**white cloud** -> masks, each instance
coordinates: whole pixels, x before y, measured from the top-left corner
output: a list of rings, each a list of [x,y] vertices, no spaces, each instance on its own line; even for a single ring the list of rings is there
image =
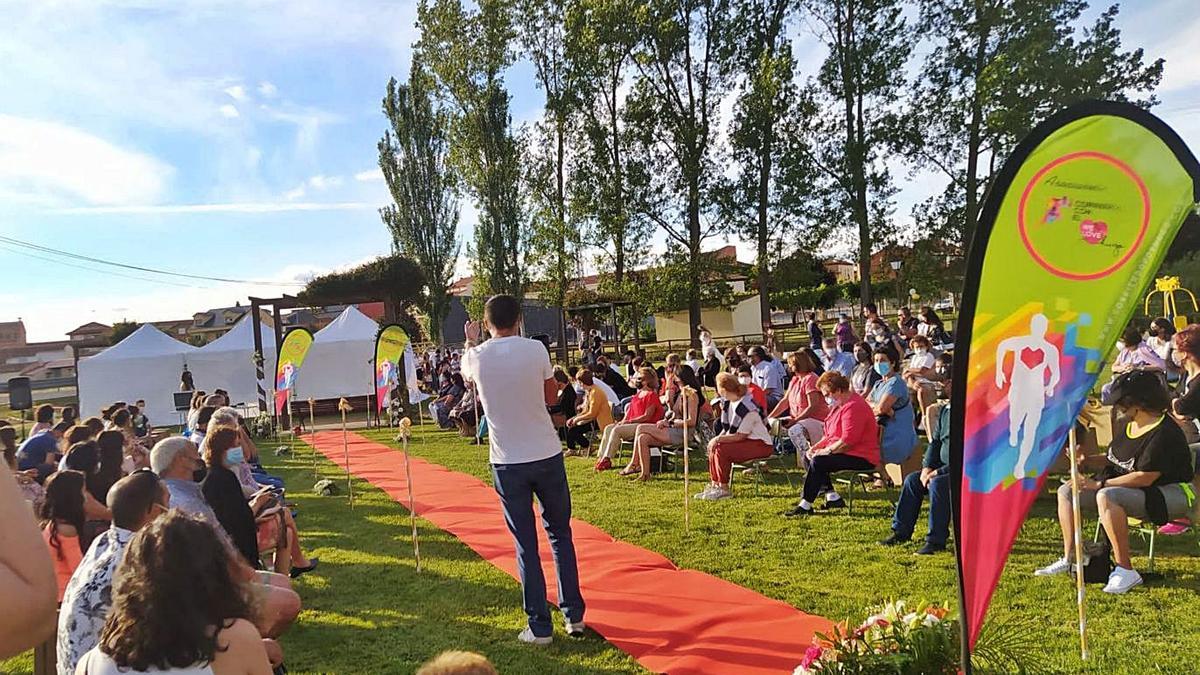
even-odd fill
[[[147,154],[124,148],[74,127],[51,121],[0,115],[0,193],[14,193],[60,200],[64,197],[97,205],[123,205],[158,201],[163,194],[168,180],[174,172],[172,167]]]
[[[303,184],[284,193],[284,198],[290,201],[298,200],[306,195],[306,191]]]
[[[294,211],[338,211],[371,210],[376,209],[377,205],[365,202],[234,202],[228,203],[178,204],[108,206],[65,208],[50,211],[57,215],[123,214],[130,215],[204,213],[270,213]]]
[[[308,179],[307,184],[311,187],[317,190],[323,190],[328,188],[340,186],[343,181],[341,177],[337,176],[314,175]]]
[[[272,83],[268,81],[263,81],[258,85],[257,90],[260,95],[265,98],[274,98],[278,92],[277,87]]]
[[[354,173],[354,180],[361,182],[370,182],[383,181],[384,177],[380,169],[376,168],[366,170]]]
[[[219,111],[223,117],[231,119],[239,117],[239,113],[236,107],[230,104],[225,104],[220,106]]]
[[[237,102],[244,102],[248,99],[245,88],[241,85],[234,85],[225,89],[224,92]]]

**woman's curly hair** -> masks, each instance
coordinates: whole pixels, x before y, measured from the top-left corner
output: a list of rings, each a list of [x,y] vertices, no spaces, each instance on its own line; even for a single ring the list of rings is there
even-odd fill
[[[137,532],[130,541],[113,582],[113,605],[100,637],[100,648],[120,667],[140,671],[156,668],[162,670],[209,664],[219,649],[218,633],[238,619],[254,620],[246,586],[232,577],[229,550],[210,525],[201,519],[173,509]]]

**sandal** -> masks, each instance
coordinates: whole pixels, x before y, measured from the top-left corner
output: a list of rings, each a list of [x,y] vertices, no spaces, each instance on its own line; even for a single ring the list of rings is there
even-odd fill
[[[628,467],[621,470],[618,475],[627,476],[640,473],[640,468],[632,468]]]

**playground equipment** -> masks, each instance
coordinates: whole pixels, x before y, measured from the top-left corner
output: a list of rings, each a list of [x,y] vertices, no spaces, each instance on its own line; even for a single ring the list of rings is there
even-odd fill
[[[1150,309],[1151,300],[1157,292],[1162,294],[1163,311],[1162,315],[1172,321],[1178,331],[1188,324],[1187,317],[1178,313],[1175,298],[1175,292],[1184,292],[1190,298],[1194,313],[1200,311],[1195,295],[1189,290],[1181,286],[1179,276],[1164,276],[1156,279],[1154,290],[1147,294],[1144,303],[1144,312],[1147,316],[1151,316]]]

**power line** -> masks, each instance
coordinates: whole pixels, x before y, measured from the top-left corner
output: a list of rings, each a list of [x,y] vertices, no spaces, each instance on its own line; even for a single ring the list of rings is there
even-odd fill
[[[280,282],[237,279],[190,274],[117,262],[48,247],[0,235],[0,242],[6,243],[23,248],[92,263],[105,265],[160,275],[224,283],[271,286],[293,287],[303,285],[295,282]]]
[[[165,280],[132,275],[75,264],[59,259],[46,256],[42,256],[22,250],[0,243],[0,249],[19,255],[73,268],[113,276],[153,283],[185,288],[211,288],[207,286],[200,286]]]

